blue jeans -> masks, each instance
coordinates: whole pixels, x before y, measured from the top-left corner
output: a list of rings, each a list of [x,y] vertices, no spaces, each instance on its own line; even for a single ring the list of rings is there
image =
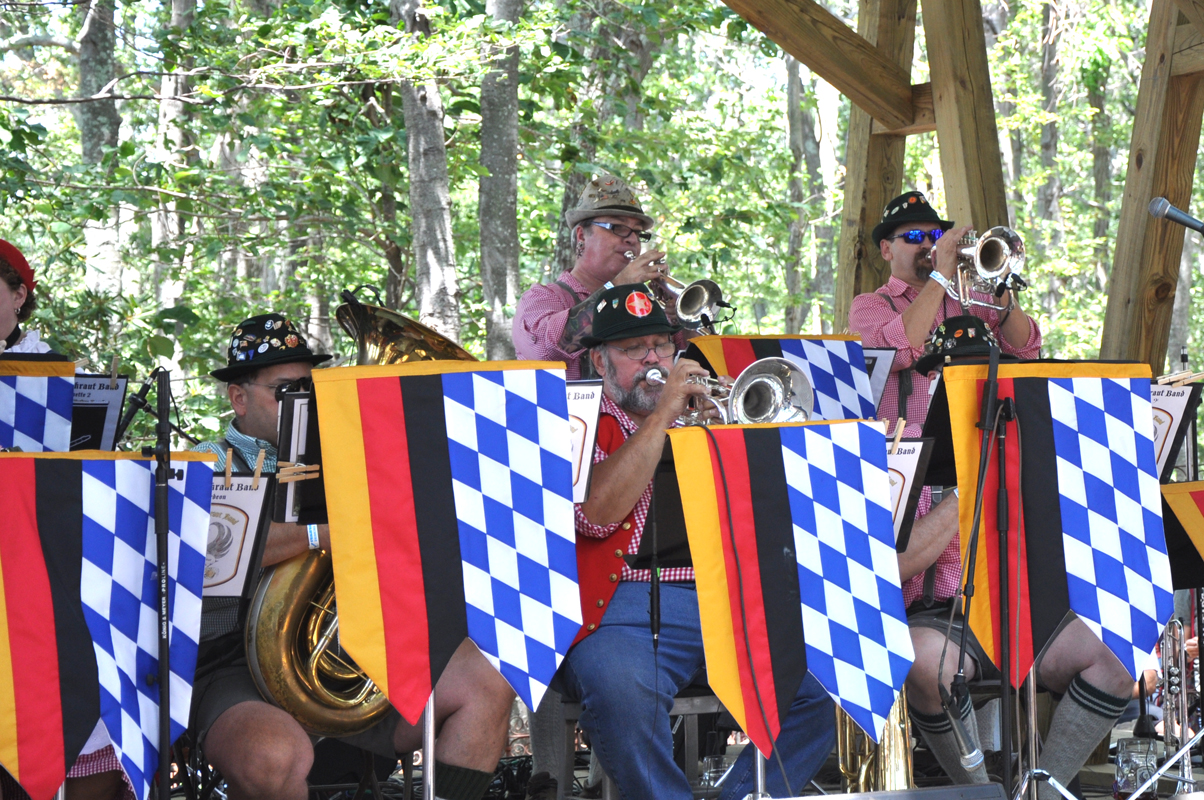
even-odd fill
[[[688,782],[673,758],[673,744],[668,715],[675,697],[705,666],[696,592],[692,584],[661,584],[661,630],[658,652],[654,658],[649,623],[649,583],[621,582],[599,628],[570,651],[562,671],[566,687],[582,704],[580,724],[589,733],[593,748],[624,799],[639,800],[646,798],[694,798]],[[776,744],[796,795],[800,793],[829,755],[835,741],[833,701],[810,673],[801,684]],[[725,783],[721,800],[739,800],[754,789],[754,747],[746,747]],[[767,767],[767,790],[775,797],[788,796],[785,781],[772,756]]]

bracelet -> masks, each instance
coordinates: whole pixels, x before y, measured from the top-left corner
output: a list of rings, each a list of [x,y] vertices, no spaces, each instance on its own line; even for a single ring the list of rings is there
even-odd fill
[[[934,268],[930,273],[928,277],[935,281],[947,291],[953,291],[953,285],[951,280],[936,270]]]
[[[320,548],[320,543],[317,523],[307,525],[308,543],[309,550],[316,550]]]

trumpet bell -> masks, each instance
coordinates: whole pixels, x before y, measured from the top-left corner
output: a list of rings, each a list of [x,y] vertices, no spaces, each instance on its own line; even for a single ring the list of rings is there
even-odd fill
[[[718,318],[723,298],[722,290],[713,280],[701,279],[685,286],[677,300],[677,318],[682,325],[688,328],[695,329],[707,324],[711,324]]]
[[[770,357],[758,360],[742,371],[733,385],[728,400],[731,422],[741,424],[801,422],[809,419],[814,409],[814,393],[809,381],[801,368],[785,358]]]
[[[990,281],[1004,277],[1009,272],[1019,273],[1023,271],[1026,259],[1023,241],[1015,231],[1004,226],[995,226],[979,239],[975,247],[975,258],[976,270],[980,278],[986,281]]]

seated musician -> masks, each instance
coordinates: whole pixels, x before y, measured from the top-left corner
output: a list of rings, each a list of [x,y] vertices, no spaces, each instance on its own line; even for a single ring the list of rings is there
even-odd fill
[[[305,800],[307,796],[306,778],[313,760],[312,741],[296,720],[261,697],[248,670],[241,622],[237,617],[237,599],[213,598],[204,600],[201,638],[190,725],[207,759],[228,781],[230,798]],[[277,387],[310,376],[312,367],[331,358],[313,353],[294,325],[279,314],[262,314],[241,322],[228,341],[228,365],[210,374],[224,382],[235,417],[222,440],[197,448],[217,453],[223,470],[227,449],[232,449],[237,471],[253,470],[261,450],[264,454],[263,471],[276,472],[278,414]],[[439,797],[449,800],[479,800],[485,793],[506,743],[513,690],[470,641],[463,642],[436,685],[436,769]],[[421,747],[421,726],[411,726],[393,709],[371,729],[344,741],[390,758]],[[267,567],[316,548],[329,548],[328,526],[319,524],[312,539],[307,525],[272,523],[268,531],[262,564]]]
[[[582,701],[581,725],[587,732],[605,770],[616,782],[623,798],[693,798],[691,787],[673,759],[673,742],[667,716],[675,695],[704,670],[704,652],[692,568],[662,569],[659,649],[654,653],[649,614],[650,571],[630,569],[622,556],[638,553],[652,491],[652,481],[667,439],[666,432],[687,409],[688,400],[707,394],[707,388],[687,382],[690,377],[708,375],[698,363],[684,358],[673,366],[675,328],[644,285],[615,286],[599,295],[591,334],[585,341],[594,367],[605,381],[589,499],[576,507],[579,575],[585,624],[566,660],[563,676],[568,693]],[[777,743],[793,789],[800,792],[826,758],[834,742],[834,703],[810,674],[800,688]],[[743,798],[754,786],[754,748],[748,746],[724,786],[723,798]],[[769,791],[784,797],[786,786],[775,762],[767,770]],[[665,386],[649,384],[645,376],[655,366],[668,375]]]
[[[50,347],[41,340],[37,331],[25,326],[38,305],[35,290],[39,283],[34,270],[20,250],[9,242],[0,239],[0,353],[41,354],[52,352]],[[66,796],[71,800],[109,800],[113,798],[133,799],[135,795],[122,769],[103,724],[99,722],[67,775],[65,786]],[[27,797],[8,772],[0,768],[0,797],[11,800]]]
[[[948,717],[943,712],[937,679],[950,607],[957,606],[941,679],[947,689],[958,667],[962,621],[960,598],[961,562],[957,490],[952,488],[928,514],[916,520],[906,552],[899,554],[899,568],[916,658],[906,683],[911,720],[948,775],[958,783],[985,783],[989,779],[984,765],[968,771],[961,764],[958,746]],[[1062,694],[1041,751],[1039,765],[1066,787],[1127,707],[1135,682],[1117,658],[1080,619],[1068,619],[1036,661],[1038,686]],[[934,369],[945,357],[984,356],[983,340],[991,335],[985,324],[971,317],[962,317],[934,335],[928,346],[929,353],[917,362],[918,371]],[[971,631],[966,638],[969,651],[965,667],[967,680],[978,678],[998,679],[1001,675]],[[959,710],[966,731],[975,748],[980,744],[972,707],[967,699]],[[1060,795],[1046,782],[1039,783],[1040,800],[1056,800]],[[989,602],[981,590],[974,602]],[[969,334],[971,325],[975,327],[973,339]]]

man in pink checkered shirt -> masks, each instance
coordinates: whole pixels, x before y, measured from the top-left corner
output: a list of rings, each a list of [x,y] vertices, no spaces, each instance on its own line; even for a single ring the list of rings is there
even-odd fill
[[[573,269],[561,273],[552,283],[532,286],[520,298],[512,325],[512,336],[518,358],[526,360],[565,361],[567,380],[580,379],[588,365],[582,340],[590,332],[598,296],[611,286],[644,283],[655,280],[663,274],[665,253],[657,249],[642,253],[642,245],[650,241],[655,221],[643,211],[634,192],[623,180],[611,175],[602,175],[587,185],[576,208],[566,212],[565,222],[572,230],[576,259]],[[679,349],[684,348],[687,333],[679,332],[673,337]],[[670,303],[669,316],[674,322],[674,309]]]
[[[871,236],[891,268],[891,277],[883,288],[854,298],[848,324],[866,346],[897,348],[878,414],[892,425],[902,416],[907,435],[919,435],[926,416],[933,376],[918,371],[939,362],[931,355],[924,359],[927,340],[953,338],[959,345],[993,336],[1004,354],[1024,359],[1038,358],[1042,332],[1006,291],[997,299],[982,294],[975,297],[996,307],[964,310],[945,290],[956,270],[956,245],[969,229],[941,219],[922,194],[911,191],[891,201]],[[916,658],[906,684],[912,721],[947,773],[958,783],[985,783],[988,779],[984,765],[965,767],[953,733],[953,718],[942,709],[937,676],[947,688],[959,661],[959,647],[949,643],[942,674],[939,662],[945,642],[946,622],[960,587],[961,567],[956,488],[946,494],[945,501],[934,505],[930,489],[924,489],[907,550],[898,557]],[[1037,662],[1038,679],[1042,686],[1066,695],[1053,721],[1039,764],[1065,785],[1071,780],[1126,706],[1133,680],[1101,641],[1077,619],[1067,621]],[[998,676],[998,671],[971,633],[968,639],[967,679]],[[955,710],[973,747],[978,748],[977,726],[967,696]],[[1055,800],[1059,795],[1044,782],[1038,787],[1040,800]],[[960,641],[961,613],[955,616],[952,642]]]

